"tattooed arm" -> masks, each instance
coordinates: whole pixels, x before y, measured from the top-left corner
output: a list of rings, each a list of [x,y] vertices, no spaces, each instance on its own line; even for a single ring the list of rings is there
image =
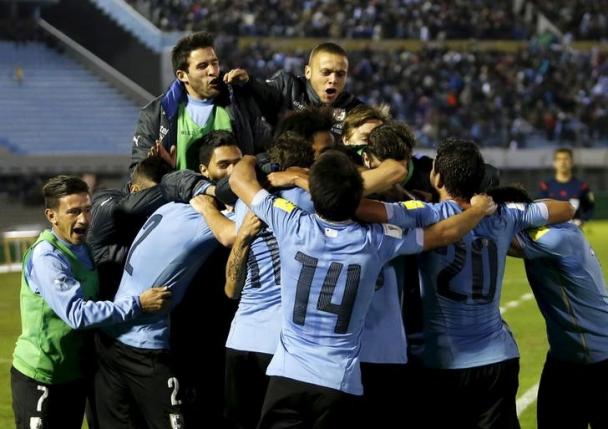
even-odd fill
[[[261,228],[262,222],[249,210],[239,230],[235,241],[230,253],[226,266],[226,273],[225,294],[232,299],[237,299],[239,298],[246,279],[247,267],[247,262],[251,243]]]

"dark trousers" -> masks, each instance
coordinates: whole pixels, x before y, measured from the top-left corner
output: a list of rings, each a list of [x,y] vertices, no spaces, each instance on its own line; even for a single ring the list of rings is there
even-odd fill
[[[539,429],[557,428],[559,427],[571,429],[585,429],[590,425],[592,429],[608,428],[608,360],[586,365],[561,362],[554,359],[548,355],[542,372],[538,396],[537,409],[537,420]]]
[[[519,360],[517,358],[493,364],[463,369],[424,369],[422,378],[425,389],[425,419],[428,427],[448,427],[468,429],[520,429],[516,411],[516,397],[518,386]]]
[[[255,429],[260,417],[262,406],[270,378],[266,375],[266,370],[272,358],[272,354],[244,351],[226,348],[225,416],[237,429]]]
[[[12,404],[15,417],[15,424],[17,429],[80,429],[82,425],[85,407],[85,402],[87,394],[87,384],[83,379],[72,382],[52,385],[41,383],[24,375],[13,367],[11,367],[11,374]]]
[[[262,415],[257,429],[350,429],[360,427],[359,414],[361,407],[361,397],[333,389],[282,377],[271,376],[262,410]]]
[[[130,347],[101,334],[96,337],[96,346],[99,364],[95,379],[96,403],[100,429],[131,429],[135,427],[145,427],[151,429],[183,429],[184,424],[181,408],[183,399],[179,381],[172,369],[171,360],[168,352],[163,350],[147,350]],[[143,417],[145,425],[136,423]]]

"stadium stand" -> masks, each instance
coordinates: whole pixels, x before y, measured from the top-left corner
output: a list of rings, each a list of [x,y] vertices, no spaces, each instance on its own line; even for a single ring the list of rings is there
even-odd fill
[[[416,129],[420,144],[431,147],[447,135],[472,138],[483,146],[539,147],[548,145],[567,144],[584,147],[608,145],[608,63],[604,55],[599,51],[579,52],[558,45],[533,42],[527,47],[514,52],[473,50],[461,51],[429,46],[416,51],[402,50],[373,50],[349,51],[350,67],[350,90],[370,104],[390,103],[393,116],[405,121]],[[243,50],[226,49],[221,56],[225,69],[245,66],[255,77],[264,78],[283,68],[302,74],[307,52],[289,54],[279,53],[264,44],[255,44]]]
[[[135,103],[85,69],[72,59],[40,43],[30,43],[22,45],[0,41],[0,57],[4,58],[0,66],[0,91],[3,95],[0,99],[0,114],[4,118],[0,127],[0,142],[8,151],[30,155],[99,154],[128,154],[134,125],[137,119],[138,107]],[[23,68],[23,78],[21,84],[10,78],[17,64]]]
[[[539,1],[534,2],[540,9],[562,32],[571,34],[575,39],[588,40],[604,40],[608,39],[608,1],[604,0],[559,0],[548,3]]]
[[[197,1],[182,2],[167,0],[127,0],[133,7],[163,31],[196,31],[204,28],[213,31],[220,31],[242,36],[308,37],[354,38],[409,38],[425,40],[444,39],[524,39],[531,34],[529,26],[516,19],[512,1],[506,0],[488,1],[406,0],[386,2],[371,2],[360,0],[351,0],[340,2],[289,0],[243,0],[231,1],[221,0],[209,2]]]

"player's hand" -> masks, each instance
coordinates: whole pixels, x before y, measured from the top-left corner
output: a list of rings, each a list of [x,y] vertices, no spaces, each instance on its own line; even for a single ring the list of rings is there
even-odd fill
[[[475,194],[471,199],[470,203],[472,208],[477,208],[487,216],[495,213],[497,209],[497,205],[496,204],[491,197],[485,194]]]
[[[174,145],[171,146],[170,151],[167,151],[162,144],[160,140],[156,140],[154,144],[150,149],[148,153],[148,157],[159,157],[167,163],[171,168],[175,168],[176,164],[176,157],[177,155],[176,150],[176,146]]]
[[[262,222],[252,211],[248,211],[239,229],[238,233],[242,238],[246,239],[250,239],[256,236],[262,227]]]
[[[308,178],[308,170],[303,168],[295,167],[291,167],[286,170],[281,172],[274,172],[269,174],[267,178],[271,186],[276,188],[297,186],[296,183],[299,178]]]
[[[156,312],[165,309],[169,305],[171,294],[167,287],[153,287],[143,292],[139,297],[140,306],[144,312]]]
[[[245,69],[237,68],[231,70],[224,74],[223,79],[224,83],[229,84],[234,84],[241,85],[247,83],[249,79],[248,73]]]
[[[190,200],[190,203],[195,210],[201,214],[204,214],[205,211],[211,209],[217,209],[215,198],[208,195],[198,195]]]

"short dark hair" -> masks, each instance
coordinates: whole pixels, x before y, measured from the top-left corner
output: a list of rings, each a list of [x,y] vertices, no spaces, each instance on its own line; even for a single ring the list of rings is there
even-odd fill
[[[371,106],[363,104],[355,107],[347,113],[343,123],[343,134],[348,140],[355,129],[369,121],[380,121],[384,124],[390,120],[389,108],[387,105]]]
[[[328,53],[342,56],[347,57],[346,51],[340,46],[334,43],[330,42],[324,42],[319,44],[312,49],[309,56],[309,64],[313,57],[320,53]]]
[[[316,212],[325,219],[333,221],[343,221],[353,217],[363,195],[363,180],[355,164],[351,162],[347,155],[339,151],[333,150],[326,150],[313,165],[310,171],[309,184],[311,196]]]
[[[214,48],[214,37],[211,33],[200,31],[186,36],[179,40],[172,50],[172,62],[174,74],[179,70],[187,71],[189,66],[188,61],[191,52],[197,49],[206,48]]]
[[[309,107],[300,111],[291,113],[284,117],[277,126],[275,134],[277,137],[288,131],[292,131],[301,135],[306,139],[312,141],[314,134],[318,132],[330,132],[333,125],[333,114],[331,109],[327,108],[321,108]]]
[[[569,155],[572,160],[573,158],[573,152],[571,148],[565,147],[559,147],[561,148],[557,148],[554,152],[554,158],[557,154],[561,153],[565,153]]]
[[[498,187],[487,190],[487,194],[498,204],[503,204],[512,202],[517,203],[529,203],[533,202],[533,201],[524,187],[520,185],[513,185],[509,186]]]
[[[441,178],[446,189],[451,196],[469,200],[475,193],[479,192],[480,185],[484,176],[485,164],[482,156],[476,144],[470,140],[452,138],[448,138],[439,144],[434,164],[435,172],[440,174]]]
[[[274,140],[268,151],[268,153],[271,163],[279,165],[280,169],[284,170],[293,166],[305,168],[309,168],[314,161],[314,154],[311,143],[299,134],[291,131],[287,131]]]
[[[143,180],[149,180],[158,184],[161,180],[163,176],[171,171],[170,166],[162,159],[156,156],[152,156],[145,159],[138,163],[134,169],[131,176],[131,183],[138,183]]]
[[[224,130],[217,130],[207,133],[190,144],[194,146],[200,146],[199,153],[199,163],[208,166],[214,150],[219,147],[226,146],[238,146],[238,144],[235,136],[232,132]]]
[[[59,204],[59,200],[63,197],[74,194],[85,193],[89,193],[89,188],[86,182],[81,179],[80,177],[67,175],[59,175],[49,179],[43,187],[42,190],[45,202],[45,208],[52,209],[56,209]]]
[[[409,160],[416,142],[415,134],[409,127],[404,124],[392,122],[378,126],[371,131],[368,137],[368,144],[364,150],[369,154],[373,155],[381,161],[388,159],[392,159],[400,161]]]

